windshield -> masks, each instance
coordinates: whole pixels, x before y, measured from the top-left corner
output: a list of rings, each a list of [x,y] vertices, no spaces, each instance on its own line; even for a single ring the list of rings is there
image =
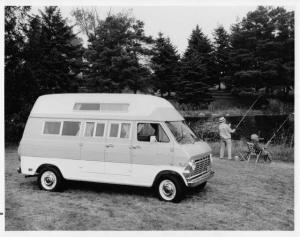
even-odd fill
[[[199,140],[200,140],[195,134],[187,125],[184,121],[171,121],[173,122],[167,121],[166,123],[169,128],[174,136],[177,142],[181,144],[187,144],[194,143]]]

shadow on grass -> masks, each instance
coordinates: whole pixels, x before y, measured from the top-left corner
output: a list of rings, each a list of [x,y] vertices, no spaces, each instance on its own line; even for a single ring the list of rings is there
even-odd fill
[[[124,185],[112,184],[98,183],[94,182],[78,181],[74,181],[66,180],[63,187],[62,191],[59,193],[79,193],[81,192],[99,194],[120,194],[137,196],[142,197],[152,197],[156,198],[157,197],[155,189],[152,187],[144,187]],[[203,189],[198,188],[200,187],[188,188],[186,190],[184,199],[188,200],[196,197],[199,198],[206,198],[211,191],[209,186],[207,186]],[[30,180],[21,183],[20,186],[25,189],[30,189],[33,191],[40,191],[36,178],[28,178],[32,180]]]
[[[113,184],[97,183],[93,182],[77,181],[66,181],[65,185],[64,186],[64,191],[69,191],[73,192],[74,191],[91,192],[96,193],[117,194],[124,194],[142,196],[144,197],[149,196],[153,196],[154,192],[153,188],[142,187],[123,185]]]

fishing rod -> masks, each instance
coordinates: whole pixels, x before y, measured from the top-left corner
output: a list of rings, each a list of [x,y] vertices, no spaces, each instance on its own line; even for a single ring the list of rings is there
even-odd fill
[[[287,117],[280,126],[274,133],[270,139],[268,141],[265,146],[265,149],[267,147],[276,135],[276,134],[283,126],[288,120],[290,115],[287,116]]]
[[[242,118],[237,125],[235,129],[237,129],[241,123],[250,111],[252,108],[256,103],[262,96],[261,94],[252,104],[248,110]]]

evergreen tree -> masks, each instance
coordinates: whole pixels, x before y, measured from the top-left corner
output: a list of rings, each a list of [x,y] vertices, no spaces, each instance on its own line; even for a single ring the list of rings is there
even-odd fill
[[[295,56],[294,49],[295,45],[294,38],[294,11],[288,12],[282,7],[278,7],[269,11],[269,16],[274,27],[274,31],[272,33],[274,37],[273,41],[268,43],[266,48],[262,48],[260,52],[264,54],[270,44],[273,49],[271,53],[272,56],[266,55],[263,57],[264,65],[267,70],[277,71],[278,76],[276,85],[277,84],[282,86],[285,93],[294,88],[294,66]],[[272,84],[271,79],[268,84]],[[278,66],[275,69],[275,65]]]
[[[213,99],[209,93],[208,89],[216,83],[215,69],[215,65],[212,46],[210,42],[197,25],[195,30],[193,30],[190,38],[188,42],[188,47],[183,56],[181,63],[181,81],[179,85],[178,96],[179,101],[185,103],[190,103],[196,105],[202,104],[206,105]]]
[[[5,9],[5,113],[8,117],[19,110],[21,106],[21,100],[24,100],[20,94],[18,94],[22,92],[22,86],[24,86],[24,81],[20,79],[23,72],[23,64],[24,58],[23,51],[25,39],[23,32],[26,27],[26,20],[28,16],[29,7],[6,6]]]
[[[229,35],[226,31],[223,26],[218,26],[214,31],[214,43],[215,47],[214,51],[216,63],[217,75],[218,75],[219,89],[221,89],[221,82],[226,82],[226,78],[228,80],[230,69],[229,57],[230,51],[229,39]]]
[[[7,7],[5,17],[6,26],[5,33],[5,99],[6,121],[6,137],[7,141],[17,141],[21,136],[27,118],[34,102],[38,96],[45,94],[61,92],[76,92],[78,87],[78,80],[77,76],[82,66],[82,51],[81,44],[72,32],[72,28],[66,24],[66,20],[63,19],[57,7],[46,7],[44,12],[41,12],[41,17],[37,16],[30,16],[28,13],[29,8],[21,7]]]
[[[24,31],[27,27],[27,21],[29,14],[30,7],[6,6],[5,11],[5,80],[4,84],[5,88],[5,139],[6,142],[18,141],[23,131],[24,122],[26,118],[23,112],[27,112],[27,108],[23,105],[28,101],[27,89],[31,90],[32,85],[25,75],[23,50],[25,41]]]
[[[251,87],[257,90],[264,87],[272,93],[272,88],[278,86],[283,87],[286,91],[293,86],[294,78],[294,12],[287,12],[282,8],[276,8],[259,6],[255,11],[249,12],[243,20],[232,27],[231,43],[232,47],[231,60],[234,87],[247,88]]]
[[[90,65],[88,73],[87,79],[94,88],[92,90],[99,92],[120,92],[124,89],[130,89],[135,93],[139,90],[145,90],[150,76],[150,71],[146,64],[142,63],[147,61],[147,56],[151,55],[151,50],[148,48],[152,41],[151,37],[147,37],[144,32],[144,23],[125,14],[109,15],[103,22],[102,20],[96,30],[96,35],[91,40],[86,54]]]
[[[162,33],[159,33],[158,37],[155,41],[155,45],[153,49],[153,57],[151,58],[153,73],[154,81],[153,81],[155,89],[159,91],[162,97],[167,91],[169,98],[171,92],[176,92],[179,78],[179,61],[180,57],[176,49],[172,44],[169,38],[165,38]]]
[[[71,27],[67,25],[66,20],[62,18],[60,11],[57,7],[46,7],[44,12],[40,12],[42,17],[36,16],[30,21],[30,28],[27,33],[28,41],[25,50],[25,55],[26,65],[30,72],[33,82],[35,82],[39,88],[37,96],[48,93],[71,92],[78,92],[79,81],[78,76],[82,67],[82,56],[83,52],[80,40],[73,34]]]

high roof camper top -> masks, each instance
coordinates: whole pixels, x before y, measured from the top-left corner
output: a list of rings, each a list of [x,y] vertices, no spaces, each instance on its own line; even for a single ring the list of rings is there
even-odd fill
[[[77,94],[53,94],[40,96],[35,103],[31,112],[30,117],[66,118],[102,119],[117,119],[140,120],[163,121],[172,121],[185,120],[172,105],[166,100],[162,98],[150,95],[132,94],[104,94],[100,93],[96,94],[88,93],[83,94],[79,93]]]

